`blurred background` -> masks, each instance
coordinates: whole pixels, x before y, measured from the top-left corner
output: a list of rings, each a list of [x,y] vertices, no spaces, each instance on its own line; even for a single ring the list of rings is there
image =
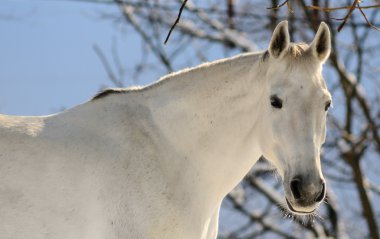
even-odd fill
[[[243,52],[266,49],[273,30],[279,21],[287,19],[289,23],[291,39],[296,42],[303,41],[310,43],[321,21],[325,21],[330,27],[333,39],[331,56],[324,69],[324,76],[333,96],[333,106],[328,115],[328,137],[322,153],[323,171],[328,183],[328,193],[326,201],[316,215],[308,217],[294,217],[281,208],[282,186],[271,166],[263,158],[225,200],[222,207],[219,231],[222,238],[379,238],[380,208],[380,68],[380,1],[336,0],[285,1],[235,0],[188,0],[184,6],[181,18],[165,46],[163,43],[184,2],[180,0],[143,0],[139,1],[119,0],[2,0],[0,6],[0,113],[16,115],[40,115],[53,114],[87,101],[100,90],[109,87],[124,87],[149,84],[167,73]]]

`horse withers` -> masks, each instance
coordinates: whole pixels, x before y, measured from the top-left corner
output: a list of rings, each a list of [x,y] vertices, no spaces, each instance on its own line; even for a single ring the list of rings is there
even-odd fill
[[[320,149],[325,140],[326,124],[326,112],[331,103],[331,98],[321,74],[323,64],[330,54],[330,34],[327,25],[322,22],[311,45],[290,43],[287,24],[284,20],[275,29],[267,51],[245,54],[205,64],[170,74],[149,86],[131,89],[110,89],[99,94],[88,102],[56,115],[37,117],[23,117],[0,115],[0,232],[1,238],[21,239],[25,238],[76,239],[156,238],[161,239],[215,239],[217,235],[219,211],[222,200],[246,174],[262,155],[273,163],[282,179],[285,193],[284,202],[290,211],[297,214],[312,214],[324,199],[326,188],[320,165]]]

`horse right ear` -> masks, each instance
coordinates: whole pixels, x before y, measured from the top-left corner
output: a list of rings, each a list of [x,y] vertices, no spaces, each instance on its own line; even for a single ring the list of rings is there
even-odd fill
[[[278,58],[284,54],[287,50],[289,46],[290,42],[290,39],[288,29],[288,21],[281,21],[276,27],[273,33],[269,46],[269,50],[270,56],[275,57],[273,58]]]

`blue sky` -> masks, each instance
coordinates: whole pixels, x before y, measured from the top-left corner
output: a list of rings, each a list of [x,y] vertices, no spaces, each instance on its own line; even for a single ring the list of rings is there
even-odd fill
[[[15,0],[2,0],[0,12],[0,113],[4,114],[27,115],[41,115],[54,113],[62,109],[71,107],[87,100],[103,86],[112,86],[99,59],[93,49],[94,44],[98,45],[105,53],[109,52],[113,39],[117,39],[121,48],[138,44],[136,36],[127,36],[121,33],[115,24],[100,17],[101,13],[119,12],[115,6],[100,4],[81,3],[69,1]],[[137,57],[133,47],[128,47],[128,58]]]
[[[118,8],[112,4],[89,3],[69,0],[2,0],[0,10],[0,114],[25,115],[44,115],[58,112],[65,108],[70,108],[89,99],[102,88],[114,86],[109,79],[102,64],[93,47],[97,45],[108,58],[112,59],[112,46],[116,42],[116,48],[127,73],[127,86],[132,84],[134,66],[145,56],[151,64],[157,64],[152,54],[146,54],[142,49],[142,42],[140,38],[134,31],[130,31],[124,22],[119,23],[101,16],[106,14],[118,17],[120,13]],[[146,70],[137,83],[143,85],[156,80],[167,72],[159,66],[153,65],[152,71]],[[193,51],[185,50],[175,59],[174,66],[176,70],[199,64],[197,60],[188,63],[186,56],[190,59],[196,58],[188,55],[194,55]],[[223,52],[219,46],[209,46],[208,53],[209,60],[218,59],[236,53],[235,51]],[[168,52],[180,43],[175,44],[164,46]],[[168,32],[163,32],[161,36],[162,42]],[[175,32],[171,37],[172,43],[175,38]],[[115,66],[114,62],[110,61],[110,65]]]

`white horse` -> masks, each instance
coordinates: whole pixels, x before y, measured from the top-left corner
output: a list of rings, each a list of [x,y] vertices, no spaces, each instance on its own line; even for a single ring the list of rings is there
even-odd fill
[[[326,112],[332,100],[321,74],[322,66],[330,54],[330,34],[327,25],[322,23],[311,45],[290,43],[287,22],[283,21],[276,27],[267,52],[244,54],[191,68],[166,76],[152,85],[138,89],[112,89],[102,92],[86,103],[56,115],[40,117],[21,117],[0,115],[0,237],[8,239],[139,239],[216,239],[220,206],[224,197],[239,182],[262,155],[273,163],[283,180],[286,201],[290,212],[302,214],[312,213],[324,198],[325,186],[320,164],[320,149],[325,139]]]

